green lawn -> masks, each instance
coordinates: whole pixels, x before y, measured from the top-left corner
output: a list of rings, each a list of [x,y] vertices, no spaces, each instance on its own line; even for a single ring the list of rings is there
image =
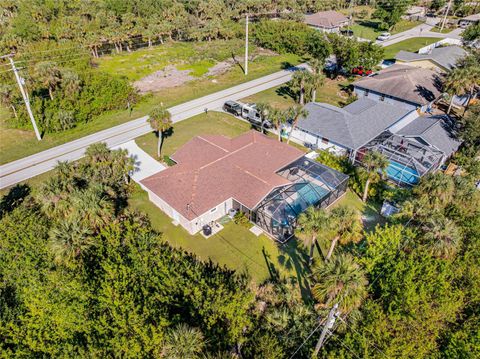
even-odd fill
[[[263,102],[268,103],[277,108],[284,109],[295,104],[293,96],[286,85],[282,85],[277,87],[269,89],[242,99],[241,102],[249,102],[258,103]],[[317,102],[322,102],[341,107],[346,99],[345,94],[341,95],[342,88],[349,85],[348,81],[343,79],[341,80],[332,80],[327,78],[325,81],[324,86],[317,90],[316,99]]]
[[[418,38],[413,38],[402,41],[385,47],[385,59],[393,59],[397,53],[402,50],[413,52],[419,51],[418,50],[423,47],[441,40],[441,38],[417,37]]]
[[[239,66],[234,67],[227,72],[213,79],[202,78],[181,86],[162,91],[145,97],[139,104],[135,105],[132,114],[127,110],[108,112],[87,123],[79,124],[76,128],[58,133],[46,134],[40,142],[36,140],[33,131],[22,131],[8,128],[5,124],[6,113],[0,113],[0,138],[0,165],[38,152],[113,126],[123,123],[148,114],[152,107],[161,102],[168,106],[172,106],[248,81],[267,75],[280,70],[287,64],[297,64],[301,61],[297,55],[288,54],[275,56],[260,56],[249,63],[249,73],[246,77]]]
[[[381,33],[386,31],[378,29],[378,21],[374,19],[367,19],[365,20],[358,20],[351,26],[351,30],[353,31],[355,36],[371,40],[375,40],[379,35]],[[412,21],[406,20],[400,20],[394,27],[390,32],[393,35],[401,32],[406,31],[417,26],[423,22]]]
[[[436,27],[434,27],[429,31],[433,32],[442,33],[444,34],[449,33],[455,29],[449,28],[442,28],[444,29],[440,31],[440,28],[435,26]]]

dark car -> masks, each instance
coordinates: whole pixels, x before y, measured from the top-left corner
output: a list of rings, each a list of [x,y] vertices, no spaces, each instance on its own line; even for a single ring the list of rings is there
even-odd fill
[[[239,103],[232,101],[227,101],[223,106],[223,110],[226,112],[233,114],[236,116],[241,116],[242,114],[242,107]]]

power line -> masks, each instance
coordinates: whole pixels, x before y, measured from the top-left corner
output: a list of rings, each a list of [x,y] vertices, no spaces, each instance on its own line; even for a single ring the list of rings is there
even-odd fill
[[[302,348],[315,332],[322,326],[322,322],[320,322],[309,334],[302,344],[297,348],[295,352],[291,355],[289,359],[295,358],[294,357],[298,351]]]

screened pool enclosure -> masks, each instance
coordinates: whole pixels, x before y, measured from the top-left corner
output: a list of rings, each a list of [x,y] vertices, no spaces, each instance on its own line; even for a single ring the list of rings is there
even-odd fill
[[[389,180],[398,185],[405,186],[409,186],[417,184],[422,176],[437,169],[443,161],[443,152],[421,143],[401,136],[391,134],[387,132],[378,137],[365,146],[358,150],[355,159],[358,164],[361,164],[364,156],[368,151],[377,151],[385,155],[390,163],[386,170],[386,174]]]
[[[332,169],[317,162],[304,157],[294,162],[277,173],[292,182],[290,185],[277,188],[264,198],[260,204],[254,210],[251,217],[252,221],[265,230],[278,240],[282,242],[292,237],[297,217],[310,206],[321,208],[327,207],[345,193],[347,188],[348,176]]]

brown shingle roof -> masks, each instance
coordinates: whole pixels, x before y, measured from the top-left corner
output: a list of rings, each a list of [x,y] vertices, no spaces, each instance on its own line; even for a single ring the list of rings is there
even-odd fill
[[[419,105],[425,105],[438,98],[441,94],[441,76],[436,72],[428,69],[415,67],[406,65],[395,64],[371,76],[365,77],[355,82],[353,85],[361,88],[366,89],[390,96]]]
[[[145,179],[141,183],[189,220],[196,218],[231,197],[249,208],[253,208],[275,187],[290,184],[288,180],[276,174],[277,171],[304,155],[302,151],[290,146],[267,137],[254,130],[232,139],[222,136],[216,136],[212,135],[195,137],[178,150],[172,157],[178,164]]]
[[[349,19],[344,15],[338,12],[334,11],[323,11],[319,12],[313,14],[305,15],[305,23],[309,25],[324,28],[329,28],[327,29],[334,28],[340,26]]]

